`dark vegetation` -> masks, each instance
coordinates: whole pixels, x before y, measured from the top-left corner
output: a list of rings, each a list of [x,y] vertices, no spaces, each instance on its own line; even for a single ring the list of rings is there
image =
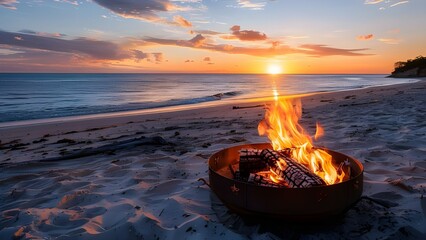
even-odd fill
[[[426,77],[426,57],[420,56],[417,57],[413,59],[410,59],[404,62],[403,61],[397,62],[394,65],[395,69],[392,73],[391,77]]]

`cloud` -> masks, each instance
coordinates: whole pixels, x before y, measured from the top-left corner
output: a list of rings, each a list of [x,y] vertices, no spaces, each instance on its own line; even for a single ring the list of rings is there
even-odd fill
[[[400,1],[394,3],[393,4],[391,0],[365,0],[364,4],[374,4],[383,3],[381,4],[382,6],[378,9],[381,10],[385,10],[387,8],[391,8],[399,5],[408,3],[409,2],[408,0]]]
[[[179,11],[183,11],[188,9],[177,6],[168,0],[119,0],[121,1],[113,0],[92,0],[102,6],[108,9],[122,17],[127,18],[131,18],[149,22],[186,27],[190,27],[193,25],[187,20],[180,15],[174,16],[173,22],[159,16],[158,13],[162,12]],[[190,1],[195,3],[198,1]],[[188,2],[186,1],[179,1],[182,2]]]
[[[181,16],[179,15],[175,16],[174,17],[174,22],[175,22],[179,25],[183,27],[192,27],[192,23],[187,20]]]
[[[123,52],[119,45],[111,42],[87,39],[85,38],[78,38],[70,40],[30,34],[6,32],[7,31],[0,31],[0,44],[4,44],[12,46],[23,47],[33,49],[39,49],[57,52],[62,52],[80,54],[86,55],[96,59],[123,59],[129,57],[128,53]]]
[[[193,60],[188,60],[190,59],[183,61],[186,63],[190,63],[195,61]]]
[[[377,4],[382,2],[385,0],[365,0],[364,4]]]
[[[391,5],[390,6],[390,7],[394,7],[402,4],[408,3],[410,1],[401,1],[396,3],[395,3]]]
[[[19,2],[16,0],[0,0],[0,6],[8,9],[16,10],[15,4]]]
[[[192,46],[197,47],[201,46],[204,42],[205,42],[206,38],[200,34],[196,35],[195,37],[188,41]]]
[[[237,0],[237,6],[240,8],[246,8],[252,10],[263,10],[265,5],[266,5],[266,2],[258,2],[256,3],[251,0]]]
[[[78,1],[74,0],[55,0],[53,1],[59,2],[63,2],[71,4],[77,6],[79,5]]]
[[[19,31],[21,33],[34,35],[48,37],[54,37],[58,38],[67,36],[66,34],[58,33],[50,33],[42,32],[38,32],[31,30],[24,29]]]
[[[235,25],[230,28],[231,32],[232,31],[231,36],[222,36],[223,39],[238,39],[242,41],[257,41],[266,40],[267,38],[266,34],[262,33],[258,31],[248,30],[241,30],[241,27],[237,25]]]
[[[157,64],[158,63],[163,61],[163,53],[149,53],[143,52],[139,50],[133,50],[134,55],[136,62],[138,62],[145,59],[149,62],[153,62],[154,60]]]
[[[211,58],[209,57],[204,57],[203,61],[205,61],[210,62],[211,60]]]
[[[365,48],[361,49],[344,49],[328,47],[327,45],[319,44],[305,44],[300,46],[300,48],[308,50],[308,51],[303,53],[313,56],[321,57],[322,56],[361,56],[370,55],[372,54],[368,54],[358,53],[361,51],[369,50]]]
[[[176,46],[192,48],[225,53],[230,54],[241,54],[262,57],[272,57],[293,54],[303,54],[317,57],[338,55],[343,56],[361,56],[372,55],[361,52],[369,49],[364,48],[362,49],[346,49],[334,48],[319,44],[308,44],[302,45],[296,48],[285,45],[279,45],[272,42],[271,47],[243,47],[226,44],[213,44],[207,43],[207,39],[200,34],[189,40],[162,39],[160,38],[148,38],[144,41],[163,45]]]
[[[132,18],[150,21],[154,21],[160,18],[155,12],[166,12],[174,9],[175,7],[173,4],[166,0],[146,0],[142,1],[136,0],[123,0],[119,1],[113,0],[92,0],[102,6],[125,18]]]
[[[400,42],[400,40],[399,39],[387,38],[381,38],[377,40],[386,44],[393,44],[391,45],[399,44]]]
[[[213,35],[217,35],[222,34],[222,33],[210,30],[191,30],[190,33],[193,34],[195,33],[196,34]]]
[[[365,40],[369,40],[373,39],[374,35],[373,34],[369,34],[367,35],[363,35],[357,36],[357,37],[356,39],[361,41]]]

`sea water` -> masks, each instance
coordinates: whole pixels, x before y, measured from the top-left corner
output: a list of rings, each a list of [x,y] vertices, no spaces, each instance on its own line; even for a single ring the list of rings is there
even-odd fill
[[[46,74],[38,73],[0,73],[0,122],[50,118],[127,111],[212,102],[219,102],[225,99],[232,100],[272,96],[272,90],[276,89],[280,95],[285,95],[316,92],[325,92],[347,90],[374,86],[395,84],[416,81],[415,79],[403,79],[387,78],[383,75],[300,75],[206,74],[68,74],[50,73]]]

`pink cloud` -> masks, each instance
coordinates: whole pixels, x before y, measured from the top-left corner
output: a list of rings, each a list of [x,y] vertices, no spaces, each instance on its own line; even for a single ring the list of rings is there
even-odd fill
[[[0,6],[8,9],[16,10],[15,4],[19,2],[16,0],[0,0]]]
[[[366,35],[361,35],[356,38],[356,39],[361,41],[365,40],[369,40],[373,39],[374,35],[373,34],[370,34]]]

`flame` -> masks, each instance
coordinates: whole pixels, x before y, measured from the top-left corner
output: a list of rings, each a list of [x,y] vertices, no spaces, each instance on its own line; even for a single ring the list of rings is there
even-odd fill
[[[276,99],[272,105],[266,110],[265,117],[258,125],[258,131],[260,135],[267,135],[270,140],[274,150],[291,149],[292,158],[296,160],[310,169],[314,173],[320,177],[329,185],[342,182],[345,174],[343,171],[338,171],[337,167],[333,165],[332,156],[323,150],[314,147],[309,135],[305,134],[305,130],[298,122],[302,113],[302,107],[300,99],[274,98]],[[323,131],[322,127],[317,123],[317,135],[320,136]],[[280,180],[276,179],[271,179],[274,180]]]
[[[324,130],[321,125],[317,122],[316,125],[316,132],[314,138],[316,140],[323,136],[324,134]]]

